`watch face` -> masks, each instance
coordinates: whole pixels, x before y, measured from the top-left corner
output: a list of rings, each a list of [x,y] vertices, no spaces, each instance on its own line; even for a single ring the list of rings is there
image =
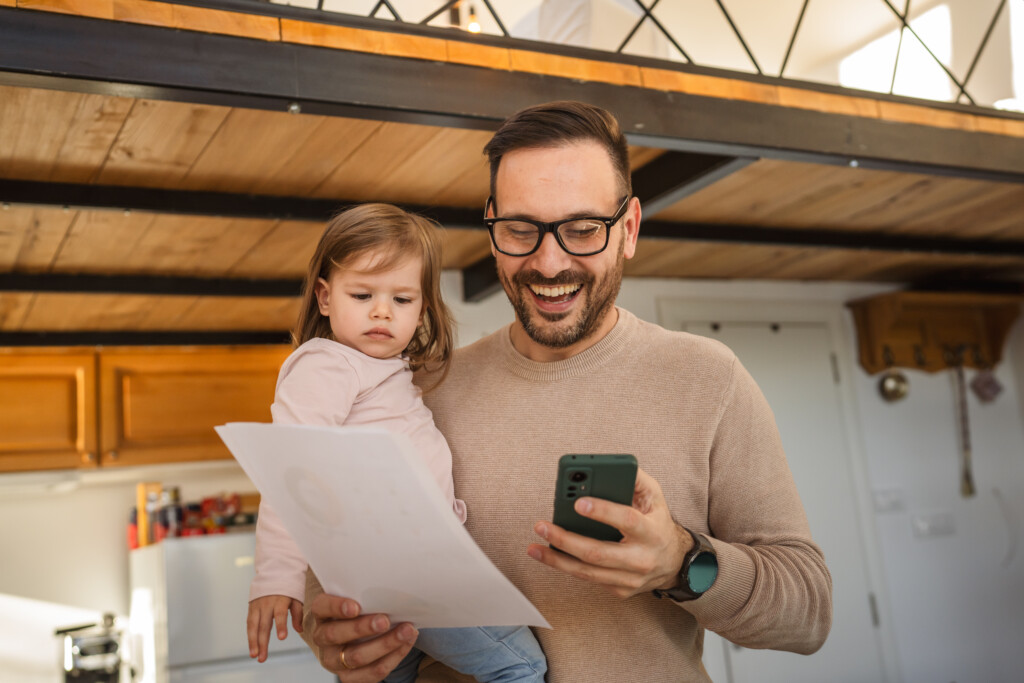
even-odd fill
[[[708,590],[713,584],[717,576],[718,568],[717,558],[711,553],[704,552],[699,554],[694,558],[687,571],[687,580],[691,590],[695,593],[701,594]]]

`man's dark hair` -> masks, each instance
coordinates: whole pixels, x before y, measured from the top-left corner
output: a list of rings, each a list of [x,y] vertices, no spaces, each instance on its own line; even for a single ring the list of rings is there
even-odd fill
[[[497,172],[503,155],[515,150],[531,148],[544,148],[585,141],[594,141],[606,149],[620,178],[624,194],[631,195],[631,177],[627,142],[615,117],[608,111],[586,103],[574,101],[555,101],[526,108],[509,116],[483,149],[490,162],[490,193],[495,197]]]

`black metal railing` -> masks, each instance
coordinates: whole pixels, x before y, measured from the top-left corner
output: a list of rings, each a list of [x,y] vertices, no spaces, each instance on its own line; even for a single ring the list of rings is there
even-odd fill
[[[286,4],[338,14],[396,22],[401,24],[437,27],[441,26],[465,29],[472,17],[478,30],[493,37],[512,39],[525,37],[513,34],[492,0],[447,0],[443,2],[424,0],[414,3],[397,0],[377,0],[366,14],[367,2],[358,3],[345,0],[268,0],[273,3]],[[895,6],[891,0],[856,0],[865,10],[883,8],[894,15],[893,30],[899,30],[899,43],[892,62],[889,94],[895,94],[900,57],[905,41],[913,40],[919,44],[950,80],[952,94],[947,98],[937,96],[932,99],[973,105],[992,104],[981,102],[969,91],[968,85],[999,21],[1007,10],[1007,0],[1000,0],[974,53],[969,67],[961,79],[936,53],[913,26],[910,17],[912,0],[905,0],[902,9]],[[590,44],[590,48],[627,56],[632,41],[645,25],[652,27],[657,36],[671,46],[667,54],[655,58],[718,69],[731,69],[711,59],[698,62],[685,47],[681,38],[656,16],[656,10],[679,0],[630,0],[622,0],[616,5],[630,11],[636,20],[621,40],[612,37],[613,45]],[[748,59],[753,73],[758,75],[779,78],[793,78],[786,73],[809,7],[826,0],[803,0],[791,31],[780,35],[780,41],[789,38],[778,73],[770,73],[764,67],[765,59],[759,60],[726,6],[727,0],[714,0],[719,12]],[[520,0],[516,6],[521,15],[524,7],[532,5],[532,10],[541,7],[542,0]],[[1012,65],[1008,63],[1004,66],[1008,86]],[[267,0],[249,0],[266,6]],[[213,3],[218,0],[185,0]],[[530,40],[545,40],[531,35]],[[410,16],[417,10],[421,16]],[[843,28],[836,27],[837,36]]]

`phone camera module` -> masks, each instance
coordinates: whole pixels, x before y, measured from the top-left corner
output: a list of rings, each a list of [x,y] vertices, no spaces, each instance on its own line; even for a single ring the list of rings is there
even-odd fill
[[[570,476],[570,480],[574,482],[581,482],[587,479],[587,474],[582,471],[573,471]]]

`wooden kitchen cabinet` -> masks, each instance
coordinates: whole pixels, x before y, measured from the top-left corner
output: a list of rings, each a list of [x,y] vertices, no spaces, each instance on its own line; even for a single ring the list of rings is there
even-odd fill
[[[100,463],[103,467],[231,458],[230,454],[213,429],[218,424],[241,421],[269,422],[278,370],[290,351],[288,346],[253,348],[215,348],[193,347],[168,349],[140,348],[103,349],[99,356],[99,385]]]
[[[97,449],[96,354],[90,350],[11,351],[0,352],[0,471],[16,472],[20,471],[94,467],[97,463]]]

